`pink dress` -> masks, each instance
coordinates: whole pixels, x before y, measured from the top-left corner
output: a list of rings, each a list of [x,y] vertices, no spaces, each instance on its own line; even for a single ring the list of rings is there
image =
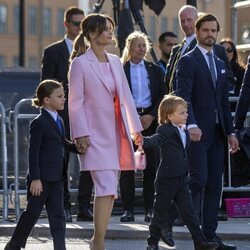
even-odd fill
[[[97,197],[105,196],[114,195],[115,198],[117,198],[117,190],[119,174],[119,170],[111,170],[105,169],[105,166],[103,166],[104,170],[90,171],[92,179],[94,183],[95,195]],[[105,79],[104,80],[111,93],[113,94],[114,100],[117,93],[113,75],[110,66],[111,65],[107,62],[99,62],[101,70],[102,68],[103,74]],[[116,145],[120,145],[119,140],[118,122],[116,119],[115,123],[116,131],[114,131],[114,136],[116,139]],[[114,152],[113,159],[114,161],[114,158],[117,165],[116,169],[119,169],[119,149],[117,146],[117,150],[118,151]],[[114,113],[115,111],[115,105],[114,107]]]

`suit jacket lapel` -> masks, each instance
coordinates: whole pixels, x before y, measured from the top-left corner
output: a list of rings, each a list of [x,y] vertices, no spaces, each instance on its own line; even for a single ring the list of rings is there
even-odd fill
[[[67,64],[69,64],[69,60],[70,54],[65,40],[66,39],[62,40],[61,47],[61,52],[63,56],[63,57]]]
[[[197,46],[194,50],[194,54],[196,57],[196,58],[199,62],[199,63],[202,67],[203,68],[206,75],[208,79],[213,90],[215,91],[215,88],[212,78],[210,71],[210,70],[205,59],[203,55],[198,47]]]
[[[109,88],[106,84],[105,79],[105,77],[103,73],[102,69],[98,60],[94,54],[94,53],[90,47],[85,53],[87,56],[90,62],[90,64],[94,72],[98,77],[108,91],[111,93],[110,89]]]
[[[57,124],[56,122],[48,112],[44,109],[42,109],[42,114],[46,116],[48,120],[51,124],[56,130],[60,136],[61,137],[63,138],[64,136],[64,132],[65,134],[64,130],[64,126],[62,121],[61,120],[62,124],[63,133],[61,133],[60,129],[59,129]]]
[[[130,71],[130,62],[129,61],[125,63],[127,64],[124,65],[124,69],[127,79],[131,92],[132,92],[131,82]]]
[[[171,124],[171,126],[170,124],[171,128],[177,136],[179,139],[179,144],[177,145],[181,145],[180,146],[183,150],[184,147],[180,133],[177,127]]]

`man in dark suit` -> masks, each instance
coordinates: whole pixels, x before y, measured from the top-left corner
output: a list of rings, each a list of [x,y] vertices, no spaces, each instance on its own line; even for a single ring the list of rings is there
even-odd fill
[[[248,58],[248,64],[244,74],[243,83],[240,94],[236,109],[236,111],[234,120],[235,128],[236,130],[240,130],[243,128],[246,115],[250,107],[250,55]]]
[[[142,133],[144,135],[150,135],[154,134],[158,124],[157,121],[157,117],[158,107],[166,91],[164,80],[164,74],[160,67],[160,66],[144,60],[145,55],[149,52],[150,48],[148,37],[144,33],[138,32],[133,32],[128,36],[122,59],[126,76],[133,96],[142,125],[144,129]],[[154,181],[158,164],[159,156],[158,148],[145,150],[147,160],[147,164],[146,168],[143,172],[143,193],[145,208],[145,221],[149,222],[152,215],[153,202],[154,198]],[[121,218],[121,222],[134,221],[135,190],[134,175],[134,171],[122,171],[120,178],[120,188],[123,205],[125,211]]]
[[[171,53],[170,58],[167,65],[167,73],[165,76],[165,81],[167,85],[168,91],[169,92],[175,91],[177,87],[176,84],[176,71],[180,58],[184,55],[190,51],[195,47],[197,43],[195,35],[195,23],[198,17],[198,12],[196,8],[190,5],[183,5],[180,9],[178,14],[180,26],[185,36],[181,44],[173,47]],[[229,62],[224,48],[220,45],[214,44],[213,48],[215,55],[224,61],[228,70],[227,77],[229,86],[234,84],[234,78],[232,70]]]
[[[68,78],[67,78],[69,63],[69,58],[73,48],[73,43],[80,30],[80,24],[84,17],[84,11],[76,7],[70,7],[65,11],[64,18],[64,24],[66,31],[64,39],[56,42],[52,44],[45,48],[43,57],[42,62],[42,66],[41,79],[54,79],[60,82],[62,82],[65,92],[66,101],[64,110],[60,112],[60,114],[64,120],[66,136],[67,139],[70,139],[70,131],[68,113]],[[76,220],[88,220],[92,221],[93,217],[92,212],[88,209],[90,209],[90,203],[92,192],[93,183],[89,172],[84,171],[80,173],[78,195],[79,212]],[[65,164],[66,172],[64,183],[64,201],[65,217],[67,222],[71,222],[72,218],[70,208],[71,207],[70,200],[70,193],[68,187],[68,173],[69,153],[65,153]]]
[[[226,67],[223,61],[214,55],[213,49],[220,27],[216,17],[210,14],[204,14],[197,19],[195,26],[195,30],[197,41],[197,46],[190,52],[181,58],[178,64],[176,77],[178,85],[177,94],[185,99],[188,104],[188,115],[187,127],[192,141],[188,150],[188,155],[190,170],[190,187],[192,194],[194,204],[198,214],[201,214],[201,221],[203,232],[208,240],[216,241],[219,245],[219,249],[236,249],[236,246],[224,244],[216,233],[218,222],[217,216],[219,207],[222,185],[222,176],[224,164],[224,150],[225,138],[227,138],[232,154],[238,150],[238,142],[234,133],[231,114],[228,99],[228,88],[226,72]]]

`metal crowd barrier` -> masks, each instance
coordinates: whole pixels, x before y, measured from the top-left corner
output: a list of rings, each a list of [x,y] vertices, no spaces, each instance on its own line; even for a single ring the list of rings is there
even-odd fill
[[[19,138],[18,121],[24,119],[32,119],[38,114],[25,114],[20,112],[20,110],[23,106],[31,103],[31,99],[23,99],[17,103],[14,110],[13,114],[14,120],[14,181],[15,203],[15,212],[16,218],[18,218],[20,214],[20,199],[19,195],[22,194],[26,194],[26,189],[23,190],[19,188],[19,152],[18,148],[19,144]],[[223,191],[237,192],[240,191],[250,191],[250,186],[248,187],[242,186],[244,187],[232,187],[231,172],[232,174],[231,167],[230,157],[229,156],[228,167],[228,185],[223,187]],[[230,97],[230,102],[236,102],[238,99],[238,97]],[[2,146],[2,150],[4,151],[5,158],[6,156],[6,146],[4,147]],[[70,192],[77,192],[77,189],[70,189]],[[247,115],[248,119],[250,119],[250,112],[248,112]],[[5,216],[6,218],[7,209],[6,205],[5,206],[6,210],[5,211]],[[5,204],[7,204],[8,205],[6,199]],[[3,169],[7,167],[5,165]],[[234,116],[234,113],[231,114]],[[3,162],[6,164],[6,161]],[[1,133],[5,133],[4,131]],[[4,145],[3,143],[1,144]],[[7,193],[6,196],[7,198]]]
[[[7,152],[6,133],[6,127],[7,119],[5,115],[5,109],[2,103],[0,103],[0,108],[1,134],[1,149],[2,163],[2,167],[3,185],[3,189],[0,190],[0,191],[3,195],[3,220],[7,220],[8,218],[8,199],[7,174]]]
[[[28,190],[24,189],[20,189],[20,158],[19,142],[20,136],[19,129],[18,125],[20,120],[30,120],[36,117],[38,113],[23,113],[19,110],[24,107],[28,105],[31,106],[31,99],[23,99],[17,103],[14,109],[13,115],[14,137],[14,185],[15,201],[14,199],[15,207],[15,213],[16,219],[18,219],[20,215],[20,194],[26,194]],[[72,193],[78,192],[78,189],[74,188],[76,189],[72,188],[68,190]],[[70,158],[72,165],[74,164],[74,157]],[[28,163],[27,161],[27,165],[28,167]],[[77,176],[78,178],[78,173]]]
[[[18,219],[20,215],[20,194],[26,194],[26,189],[22,190],[19,189],[19,152],[18,148],[19,144],[19,136],[18,121],[22,119],[32,119],[36,117],[38,113],[32,114],[24,114],[20,113],[20,109],[24,106],[28,104],[31,105],[31,99],[21,99],[16,105],[14,109],[13,117],[14,119],[14,146],[13,150],[14,154],[14,181],[15,201],[15,213],[16,219]]]
[[[250,185],[247,186],[235,187],[232,186],[232,167],[230,153],[228,149],[228,164],[227,168],[228,172],[228,177],[227,182],[228,180],[228,185],[227,185],[223,187],[223,191],[228,192],[249,192],[250,190]],[[250,112],[248,112],[246,116],[245,123],[245,127],[249,127],[250,121]],[[229,97],[229,102],[231,103],[235,103],[238,101],[239,97]],[[232,117],[236,116],[235,115],[235,112],[232,112]]]

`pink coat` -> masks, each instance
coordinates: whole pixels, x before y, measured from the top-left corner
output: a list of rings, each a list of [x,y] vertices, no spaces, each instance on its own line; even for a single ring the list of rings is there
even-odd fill
[[[86,53],[74,59],[71,65],[69,73],[69,116],[72,140],[84,136],[89,136],[90,140],[90,145],[85,154],[79,156],[81,170],[93,170],[114,169],[114,158],[117,154],[117,149],[119,153],[120,170],[133,170],[135,166],[133,148],[131,138],[131,133],[143,131],[135,106],[120,59],[115,55],[106,53],[112,71],[116,86],[117,93],[117,97],[114,104],[114,97],[103,80],[104,78],[102,71],[100,68],[98,60],[92,50],[88,49]],[[118,146],[114,134],[117,119],[118,120],[120,142]]]

